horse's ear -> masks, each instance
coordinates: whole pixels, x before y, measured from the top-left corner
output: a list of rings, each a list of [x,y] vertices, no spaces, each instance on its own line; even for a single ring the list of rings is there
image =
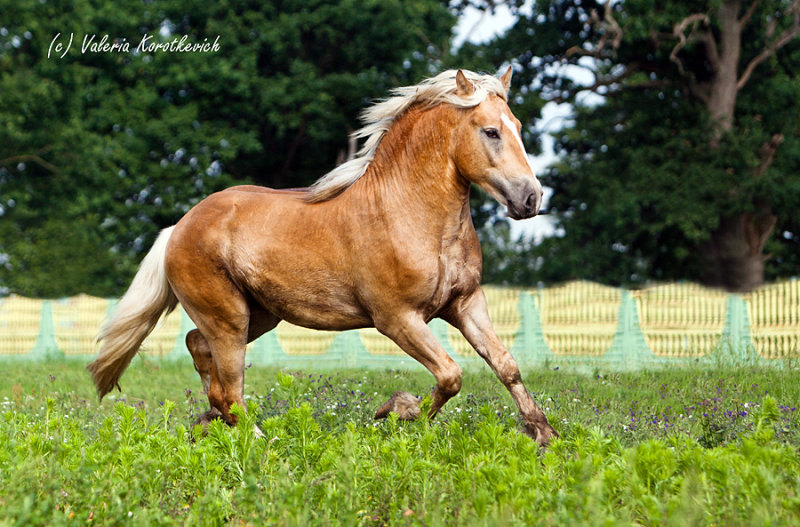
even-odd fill
[[[472,82],[469,81],[461,70],[459,69],[456,75],[457,95],[461,97],[468,97],[472,95],[475,91],[475,87]]]
[[[513,70],[511,66],[509,66],[505,74],[500,77],[500,80],[503,85],[506,92],[508,92],[510,88],[511,78],[512,78]]]

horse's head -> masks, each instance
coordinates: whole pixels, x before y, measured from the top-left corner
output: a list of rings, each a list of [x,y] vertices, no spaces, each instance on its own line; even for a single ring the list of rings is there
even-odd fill
[[[489,193],[508,209],[508,215],[515,220],[536,216],[541,205],[543,193],[542,188],[529,161],[521,137],[521,123],[512,113],[504,99],[495,94],[490,94],[479,104],[462,112],[462,117],[454,130],[451,157],[460,174]],[[476,88],[460,69],[456,74],[457,94],[466,98],[472,96]],[[507,92],[511,79],[511,67],[500,79]]]

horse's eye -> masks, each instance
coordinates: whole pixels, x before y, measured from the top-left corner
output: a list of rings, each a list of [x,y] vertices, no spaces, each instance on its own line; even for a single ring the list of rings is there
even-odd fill
[[[497,139],[499,138],[499,134],[497,130],[495,129],[489,128],[491,129],[485,129],[484,132],[486,136],[492,139]]]

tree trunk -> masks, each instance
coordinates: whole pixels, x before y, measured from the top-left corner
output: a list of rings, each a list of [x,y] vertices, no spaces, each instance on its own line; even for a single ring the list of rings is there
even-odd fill
[[[710,91],[707,105],[713,124],[714,129],[711,140],[712,147],[718,147],[720,138],[724,133],[732,130],[737,96],[738,69],[741,52],[741,28],[738,22],[738,13],[741,3],[737,0],[727,0],[721,4],[718,14],[720,21],[719,52],[711,62],[714,68],[714,74],[710,86]]]
[[[764,262],[766,258],[763,254],[763,249],[776,224],[776,217],[766,206],[762,211],[722,217],[718,227],[712,234],[711,239],[700,247],[701,255],[704,267],[704,285],[723,288],[732,292],[750,292],[764,283]]]
[[[721,217],[717,228],[711,235],[711,239],[700,247],[704,269],[704,281],[706,285],[723,288],[732,292],[749,292],[764,283],[764,260],[763,249],[777,222],[768,204],[758,204],[756,212]],[[713,124],[712,134],[709,142],[710,148],[718,148],[723,134],[733,131],[735,110],[738,91],[738,69],[741,56],[741,38],[742,28],[739,22],[740,0],[723,0],[718,11],[720,30],[718,41],[719,54],[713,57],[714,75],[710,83],[707,105]]]

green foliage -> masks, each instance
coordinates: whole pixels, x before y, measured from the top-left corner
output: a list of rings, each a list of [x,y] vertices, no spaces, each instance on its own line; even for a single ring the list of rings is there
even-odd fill
[[[287,405],[286,397],[250,396],[246,410],[234,408],[241,421],[235,429],[213,421],[205,436],[184,426],[203,407],[191,395],[200,384],[190,365],[136,361],[123,379],[127,391],[98,406],[81,362],[7,363],[0,387],[7,395],[0,406],[0,523],[35,525],[92,524],[170,525],[174,524],[435,525],[782,524],[796,524],[800,516],[797,449],[800,427],[796,409],[780,405],[800,399],[794,370],[691,371],[585,376],[556,371],[535,370],[537,397],[562,435],[545,453],[518,431],[498,382],[487,373],[465,375],[464,391],[434,421],[400,422],[394,417],[375,423],[369,414],[396,388],[427,390],[431,381],[428,373],[351,371],[325,375],[248,368],[247,394],[272,386],[293,390],[298,404]],[[712,411],[712,404],[722,409],[733,407],[752,409],[738,433],[710,446],[697,439],[702,427],[681,411]],[[187,386],[185,401],[167,399],[180,386]],[[651,427],[653,415],[672,416]],[[253,435],[256,423],[264,433],[263,439]]]
[[[517,94],[518,98],[573,103],[575,113],[564,129],[554,134],[556,153],[562,156],[541,178],[554,192],[549,205],[564,235],[547,240],[527,260],[530,270],[546,283],[582,277],[611,284],[639,284],[654,280],[700,280],[704,278],[702,245],[711,238],[722,217],[767,210],[777,217],[777,224],[764,252],[770,255],[765,270],[767,280],[796,275],[799,264],[797,245],[800,238],[795,211],[800,207],[797,173],[800,156],[800,115],[796,101],[800,95],[800,40],[794,39],[755,69],[751,78],[738,92],[733,127],[714,148],[709,145],[718,128],[710,120],[707,102],[695,94],[712,76],[704,45],[698,38],[677,51],[678,38],[672,35],[677,24],[693,13],[708,14],[712,35],[718,35],[721,22],[716,15],[719,2],[655,2],[643,0],[616,2],[607,14],[606,3],[565,0],[537,1],[529,15],[522,13],[507,34],[486,46],[497,61],[514,57],[519,64],[518,81],[535,89]],[[773,17],[773,13],[789,8],[786,2],[760,2],[744,30],[739,71],[791,23],[792,16]],[[765,170],[763,148],[779,135],[784,138]],[[587,104],[585,86],[593,84],[602,101]],[[578,79],[572,73],[582,69],[587,75]],[[671,56],[675,49],[684,72]],[[613,30],[611,18],[620,30]]]
[[[446,67],[491,71],[514,62],[511,108],[523,123],[523,137],[532,154],[541,151],[540,137],[534,125],[546,101],[574,103],[575,115],[556,136],[556,152],[563,158],[540,177],[554,192],[551,204],[561,234],[535,247],[529,240],[515,245],[503,220],[497,220],[498,204],[481,192],[473,196],[473,217],[484,245],[485,282],[527,285],[582,277],[612,284],[638,284],[653,280],[700,279],[704,274],[701,250],[725,216],[766,210],[778,220],[765,248],[767,280],[795,275],[800,264],[799,181],[795,176],[800,158],[798,39],[791,40],[757,68],[737,95],[734,128],[709,149],[714,130],[705,101],[691,94],[712,75],[702,43],[690,40],[675,57],[675,25],[692,13],[707,13],[712,34],[719,34],[718,2],[615,1],[607,16],[604,1],[538,0],[528,13],[520,0],[505,2],[519,18],[507,34],[485,45],[466,44],[452,52],[450,38],[456,15],[469,5],[491,11],[495,1],[386,0],[235,2],[201,5],[183,0],[118,4],[27,0],[0,5],[0,258],[0,294],[13,292],[34,296],[63,296],[82,292],[105,296],[120,295],[159,229],[171,225],[205,195],[240,182],[280,187],[305,186],[326,172],[348,151],[347,134],[358,127],[357,114],[369,101]],[[219,39],[220,51],[209,53],[81,53],[82,38],[107,35],[136,47],[145,34],[162,43],[186,34],[190,42]],[[758,3],[743,33],[740,72],[793,18],[773,16],[788,5],[778,0]],[[581,82],[568,73],[578,67],[589,71],[604,99],[601,105],[585,105]],[[74,33],[73,49],[63,59],[51,49],[57,34],[62,44]],[[783,138],[764,171],[762,147],[778,135]],[[619,26],[619,36],[606,24],[609,14]]]
[[[358,127],[357,114],[369,100],[383,96],[390,87],[419,81],[436,49],[447,49],[454,18],[439,0],[234,2],[201,5],[185,1],[106,3],[27,0],[0,5],[0,190],[0,288],[31,296],[64,296],[82,292],[106,296],[119,295],[127,285],[139,259],[152,242],[158,229],[175,223],[189,208],[208,194],[237,183],[254,183],[280,187],[305,186],[332,168],[347,145],[347,134]],[[146,34],[154,44],[187,35],[189,42],[218,41],[220,50],[211,53],[133,52]],[[130,52],[81,52],[83,39],[94,35],[97,42],[105,35],[129,44]],[[73,46],[63,59],[51,47],[58,34],[63,46],[74,33]]]
[[[523,237],[519,239],[514,239],[511,234],[511,228],[507,221],[500,220],[492,222],[488,222],[479,228],[478,234],[481,239],[481,245],[483,260],[483,279],[485,283],[509,285],[516,286],[536,284],[541,277],[538,271],[538,265],[534,255],[535,244],[533,240]]]

